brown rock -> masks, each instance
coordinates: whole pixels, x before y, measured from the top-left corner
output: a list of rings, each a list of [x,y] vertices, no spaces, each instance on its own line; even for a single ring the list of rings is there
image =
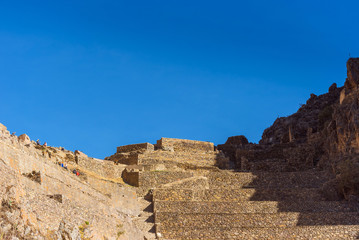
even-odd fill
[[[31,141],[28,135],[24,134],[20,135],[18,138],[19,142],[22,142],[24,144],[30,144],[31,142]]]
[[[333,93],[337,88],[337,84],[335,83],[333,83],[329,88],[329,93]]]
[[[225,144],[236,145],[245,145],[249,143],[246,137],[242,135],[238,135],[240,136],[233,136],[228,138]]]
[[[78,150],[74,150],[76,151],[74,152],[77,157],[86,158],[88,158],[88,156],[82,152]]]
[[[350,58],[347,62],[347,78],[345,84],[344,83],[345,88],[349,90],[356,89],[358,88],[359,80],[359,58]]]

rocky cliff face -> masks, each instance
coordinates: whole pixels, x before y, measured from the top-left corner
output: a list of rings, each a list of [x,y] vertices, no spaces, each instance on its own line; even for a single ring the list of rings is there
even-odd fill
[[[5,126],[0,125],[0,239],[92,239],[143,239],[143,235],[133,223],[132,218],[136,218],[139,212],[135,190],[123,185],[113,169],[122,167],[109,162],[90,158],[80,152],[73,153],[62,148],[55,148],[38,145],[25,135],[18,136],[10,135]],[[75,170],[81,174],[76,174]],[[66,168],[59,165],[63,164]]]
[[[323,189],[331,199],[342,198],[350,199],[359,195],[359,92],[359,58],[350,58],[347,63],[347,77],[344,87],[338,88],[334,83],[329,89],[328,93],[318,96],[312,94],[306,103],[293,115],[276,119],[272,126],[264,131],[259,144],[254,144],[243,141],[244,136],[232,137],[224,144],[217,147],[228,155],[236,168],[242,171],[268,170],[277,171],[295,171],[316,168],[326,169],[332,180],[323,185]],[[235,137],[239,141],[234,141]]]

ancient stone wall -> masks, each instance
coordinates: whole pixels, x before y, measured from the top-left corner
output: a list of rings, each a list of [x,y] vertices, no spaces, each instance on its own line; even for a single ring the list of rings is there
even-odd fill
[[[161,139],[157,141],[156,148],[160,149],[178,151],[186,152],[191,151],[214,151],[214,147],[213,143],[200,141],[169,138],[161,138]]]
[[[98,174],[103,177],[113,179],[120,178],[123,170],[125,166],[117,165],[112,161],[108,161],[87,157],[79,157],[77,161],[78,166],[82,167],[88,170]]]
[[[123,153],[134,152],[143,153],[147,151],[153,151],[155,146],[149,143],[141,143],[139,144],[133,144],[129,145],[121,146],[117,148],[117,153]]]

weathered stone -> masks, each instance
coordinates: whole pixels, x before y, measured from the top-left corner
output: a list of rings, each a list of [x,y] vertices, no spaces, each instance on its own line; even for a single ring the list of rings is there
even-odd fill
[[[31,141],[28,135],[24,134],[20,135],[18,138],[19,142],[20,142],[26,145],[26,144],[30,144],[31,142]]]
[[[240,135],[238,136],[233,136],[228,138],[225,144],[235,145],[237,146],[241,146],[245,145],[249,143],[247,139],[244,135]]]
[[[142,153],[146,151],[153,151],[155,146],[149,143],[141,143],[139,144],[133,144],[129,145],[121,146],[117,148],[117,153],[121,153],[136,152]]]
[[[92,158],[78,151],[72,152],[57,148],[39,146],[25,147],[13,137],[0,136],[0,232],[6,240],[15,235],[20,239],[153,239],[157,236],[170,239],[353,239],[359,235],[359,218],[357,213],[359,206],[359,101],[355,66],[351,66],[348,83],[343,96],[343,89],[333,84],[329,89],[329,93],[317,96],[312,93],[309,100],[293,115],[277,119],[271,127],[265,130],[259,144],[249,143],[244,136],[230,137],[226,143],[218,146],[219,151],[215,150],[212,143],[179,139],[163,138],[154,146],[148,143],[123,146],[118,148],[118,152],[105,161]],[[218,169],[221,164],[227,168],[236,166],[239,171]],[[228,157],[236,164],[227,166]],[[343,196],[348,202],[332,200],[341,200]],[[142,209],[141,214],[134,205]],[[129,187],[124,182],[137,187]],[[140,226],[141,234],[136,226]],[[127,166],[119,163],[132,164]]]
[[[335,92],[336,88],[337,90],[337,85],[338,84],[334,83],[329,87],[329,93],[331,93]]]
[[[347,62],[347,78],[345,84],[344,83],[345,88],[349,90],[356,89],[358,88],[359,80],[359,58],[350,58]]]
[[[340,93],[340,103],[341,105],[344,100],[346,95],[346,89],[343,89]]]
[[[214,151],[214,144],[210,142],[197,141],[193,140],[178,139],[172,138],[161,138],[161,139],[157,141],[156,147],[160,149],[172,149],[175,151],[186,151],[184,152],[193,151]]]
[[[9,224],[11,227],[8,232],[0,234],[5,239],[11,239],[12,236],[16,236],[20,239],[58,239],[58,235],[62,239],[79,239],[79,226],[88,226],[83,232],[85,239],[114,239],[120,230],[118,226],[121,222],[122,239],[143,239],[143,235],[131,219],[131,216],[137,216],[139,211],[137,204],[136,192],[133,188],[127,187],[120,178],[123,167],[112,162],[89,158],[81,166],[68,160],[67,154],[73,155],[72,152],[48,146],[33,145],[35,147],[26,147],[11,136],[1,135],[0,140],[0,231]],[[59,230],[58,226],[63,219],[68,224]],[[78,171],[81,175],[75,175]],[[47,157],[51,154],[51,158]]]
[[[76,156],[83,158],[88,158],[88,156],[84,153],[78,150],[74,150],[76,151],[74,152]]]

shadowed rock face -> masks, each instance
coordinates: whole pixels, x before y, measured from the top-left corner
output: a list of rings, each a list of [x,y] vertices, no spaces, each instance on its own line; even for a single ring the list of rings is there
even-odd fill
[[[272,126],[264,131],[259,144],[243,144],[239,145],[232,141],[233,137],[230,137],[226,143],[217,147],[224,151],[234,164],[237,169],[246,171],[253,170],[294,171],[316,168],[325,169],[332,175],[332,180],[325,185],[326,190],[333,189],[342,197],[349,199],[351,195],[359,195],[359,177],[355,177],[354,173],[358,171],[359,161],[356,156],[359,152],[359,58],[350,58],[347,63],[347,77],[344,87],[338,88],[334,83],[329,89],[328,93],[318,96],[312,94],[305,104],[301,106],[297,112],[289,116],[276,119]]]
[[[347,63],[347,77],[344,87],[349,90],[356,89],[358,88],[359,82],[359,58],[350,58]]]

